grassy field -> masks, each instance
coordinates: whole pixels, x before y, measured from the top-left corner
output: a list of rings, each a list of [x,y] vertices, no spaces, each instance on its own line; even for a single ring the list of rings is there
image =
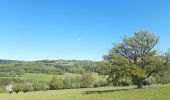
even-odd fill
[[[77,89],[60,90],[50,91],[44,91],[36,92],[24,93],[14,94],[16,93],[10,94],[6,93],[2,94],[0,94],[0,100],[170,100],[170,85],[166,85],[162,86],[156,85],[157,86],[146,87],[143,89],[135,89],[135,87],[134,86],[128,87],[109,87],[95,88]]]
[[[30,79],[31,78],[37,80],[43,81],[50,82],[51,80],[55,75],[40,74],[34,73],[25,73],[23,77],[25,79]],[[64,75],[57,75],[59,78],[64,79],[64,78],[69,76],[70,77],[82,76],[81,75],[81,74],[66,73],[65,73]],[[93,73],[93,77],[97,80],[105,80],[107,79],[103,76],[98,75],[97,73]]]

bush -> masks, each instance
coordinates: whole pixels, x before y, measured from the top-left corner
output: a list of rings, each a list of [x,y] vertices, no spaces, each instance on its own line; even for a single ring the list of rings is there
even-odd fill
[[[25,93],[31,91],[32,91],[33,87],[32,89],[32,84],[26,83],[22,84],[15,84],[13,87],[13,91],[17,93],[21,92],[21,91]]]
[[[13,83],[13,79],[11,78],[0,78],[0,85],[2,86],[7,85]]]
[[[95,80],[92,74],[93,73],[88,72],[88,73],[83,74],[82,79],[82,87],[85,88],[89,88],[93,87]]]
[[[151,85],[149,81],[145,80],[143,82],[144,87],[145,86],[150,86]]]
[[[132,83],[134,82],[129,79],[122,79],[122,80],[115,82],[114,82],[110,85],[117,86],[131,86],[129,85],[134,84]]]
[[[22,90],[24,93],[29,92],[33,90],[32,84],[28,83],[24,83],[26,84],[22,84]]]
[[[153,75],[151,76],[145,80],[149,82],[149,84],[156,84],[157,82],[160,78],[161,77],[157,75]]]
[[[47,90],[50,88],[46,85],[47,84],[37,82],[32,84],[33,88],[33,92],[34,91]]]
[[[80,88],[81,86],[82,81],[82,77],[80,76],[76,76],[75,79],[75,86],[76,88]]]
[[[161,77],[158,82],[158,83],[162,84],[166,84],[170,83],[170,76],[165,76],[167,77]]]
[[[50,84],[50,88],[49,86],[50,90],[55,90],[64,88],[63,87],[63,80],[60,79],[56,76],[54,76],[51,81]]]
[[[121,83],[120,81],[121,86],[130,86],[130,83],[126,81],[122,81]]]
[[[5,93],[6,92],[4,88],[0,88],[0,93]]]
[[[24,77],[19,77],[21,78],[15,78],[13,79],[14,83],[20,83],[20,84],[25,82],[26,81],[22,78]]]
[[[17,93],[21,92],[23,89],[22,90],[22,85],[20,84],[15,84],[13,87],[13,91]]]
[[[99,80],[101,81],[96,81],[98,82],[94,83],[94,87],[98,87],[107,86],[108,85],[106,81],[105,81]]]
[[[76,88],[76,82],[75,78],[69,77],[65,77],[64,81],[63,79],[64,87],[65,89],[69,89]]]

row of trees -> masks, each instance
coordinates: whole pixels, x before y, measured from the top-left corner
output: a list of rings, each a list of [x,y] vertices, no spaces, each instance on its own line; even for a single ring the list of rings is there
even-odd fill
[[[19,83],[14,85],[12,89],[12,91],[16,92],[17,93],[22,92],[27,93],[25,92],[36,91],[44,91],[49,90],[49,86],[47,84],[39,82],[33,83],[29,83],[25,82],[27,83]]]
[[[63,89],[67,89],[80,88],[89,88],[102,86],[106,86],[107,84],[107,82],[103,80],[97,81],[95,79],[92,74],[93,73],[87,72],[89,73],[85,73],[81,76],[73,77],[65,77],[63,80],[57,77],[57,76],[52,79],[50,83],[50,85],[49,85],[51,90]]]
[[[97,81],[95,79],[92,73],[89,72],[85,73],[81,76],[71,77],[68,76],[63,79],[59,78],[56,76],[55,75],[49,83],[48,82],[44,82],[33,80],[19,81],[18,83],[14,83],[13,87],[12,85],[12,90],[17,93],[22,92],[36,91],[53,90],[66,89],[83,88],[89,88],[102,86],[106,86],[107,84],[107,82],[103,80]],[[11,89],[9,89],[9,92],[11,92]]]

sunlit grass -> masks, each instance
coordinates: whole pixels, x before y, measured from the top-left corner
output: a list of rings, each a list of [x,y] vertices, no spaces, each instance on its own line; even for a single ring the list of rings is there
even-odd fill
[[[136,87],[135,86],[125,87],[106,87],[96,88],[78,89],[72,89],[62,90],[48,91],[32,92],[28,93],[24,93],[14,94],[16,93],[10,94],[1,94],[0,96],[0,100],[170,100],[170,85],[163,85],[165,86],[158,85],[154,85],[150,87],[146,87],[143,89],[136,89]]]
[[[25,79],[33,79],[43,81],[50,82],[51,80],[55,75],[42,74],[32,73],[25,73],[23,77]],[[81,76],[81,74],[67,73],[63,74],[65,75],[57,75],[59,78],[64,79],[66,77],[72,77]],[[98,75],[97,73],[93,73],[93,77],[94,77],[96,81],[99,80],[105,80],[107,79],[103,76]]]

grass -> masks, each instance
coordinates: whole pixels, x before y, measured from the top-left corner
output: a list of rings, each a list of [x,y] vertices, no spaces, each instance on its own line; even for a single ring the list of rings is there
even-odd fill
[[[31,79],[29,78],[42,81],[50,82],[51,80],[55,75],[42,74],[32,73],[25,73],[23,77],[25,79]],[[63,74],[65,75],[57,75],[59,78],[64,79],[64,78],[69,76],[70,77],[82,76],[81,75],[81,74],[67,73]],[[98,73],[93,73],[93,75],[96,81],[97,80],[105,80],[106,78],[97,74]]]
[[[25,79],[31,79],[29,78],[42,81],[50,82],[51,80],[55,75],[42,74],[32,73],[25,73],[23,77]],[[63,75],[57,75],[58,77],[62,79],[67,76],[72,77],[80,76],[80,74],[66,73]]]
[[[22,93],[17,94],[13,93],[14,94],[6,94],[8,93],[2,94],[0,96],[0,100],[170,100],[170,85],[166,85],[162,86],[156,85],[157,86],[146,87],[143,89],[135,89],[135,87],[134,86],[126,87],[107,87],[95,88],[77,89],[58,90],[52,91],[42,91],[38,92]]]

